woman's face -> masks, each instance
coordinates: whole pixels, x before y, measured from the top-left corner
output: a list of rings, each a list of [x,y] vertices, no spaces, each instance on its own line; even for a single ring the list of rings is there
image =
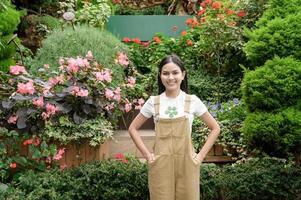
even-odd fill
[[[165,87],[166,90],[171,91],[175,91],[180,90],[180,86],[185,76],[185,72],[186,71],[182,72],[180,67],[174,63],[170,62],[172,63],[168,63],[163,66],[162,69],[160,76],[162,82]]]

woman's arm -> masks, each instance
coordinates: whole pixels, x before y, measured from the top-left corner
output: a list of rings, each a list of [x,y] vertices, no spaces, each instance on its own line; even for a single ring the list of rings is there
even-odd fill
[[[201,118],[203,121],[211,131],[204,145],[200,151],[196,156],[195,158],[199,163],[203,162],[203,161],[210,150],[213,146],[219,135],[220,131],[220,127],[217,122],[208,111],[202,115]]]
[[[132,122],[128,130],[130,135],[136,146],[142,154],[147,161],[151,161],[154,160],[154,155],[150,153],[150,152],[145,145],[142,140],[138,131],[139,129],[144,123],[148,118],[144,117],[141,113],[139,113]]]

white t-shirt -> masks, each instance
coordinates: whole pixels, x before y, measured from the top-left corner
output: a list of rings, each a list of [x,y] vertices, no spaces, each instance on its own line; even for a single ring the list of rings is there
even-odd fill
[[[166,96],[165,92],[161,93],[160,95],[159,118],[170,119],[184,116],[186,114],[184,113],[185,97],[186,93],[180,90],[180,94],[175,98],[170,98]],[[190,124],[190,127],[192,127],[192,123],[194,118],[194,116],[200,116],[204,114],[207,110],[206,106],[204,104],[196,95],[192,95],[191,101],[190,104],[190,110],[188,115]],[[140,113],[147,118],[150,118],[155,116],[155,112],[154,103],[155,96],[151,96],[145,103],[142,108],[141,107]]]

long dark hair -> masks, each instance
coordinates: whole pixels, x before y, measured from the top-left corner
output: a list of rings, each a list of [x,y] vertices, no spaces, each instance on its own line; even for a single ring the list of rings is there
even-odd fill
[[[168,55],[163,58],[160,63],[159,66],[158,79],[157,77],[158,83],[158,90],[159,94],[163,93],[165,90],[166,89],[161,80],[160,75],[162,71],[162,69],[165,64],[172,63],[176,64],[181,70],[183,74],[183,72],[185,72],[185,76],[182,82],[181,81],[180,89],[185,92],[188,93],[188,86],[187,73],[183,63],[180,58],[176,55],[174,54],[170,54],[172,55]]]

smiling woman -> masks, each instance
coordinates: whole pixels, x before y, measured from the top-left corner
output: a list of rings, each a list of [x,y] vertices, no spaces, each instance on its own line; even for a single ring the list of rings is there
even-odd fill
[[[199,168],[205,157],[215,142],[219,134],[220,130],[219,126],[213,117],[211,116],[206,107],[197,96],[187,94],[187,74],[181,59],[175,55],[169,55],[163,58],[159,66],[158,81],[159,95],[150,97],[146,102],[137,116],[130,125],[129,132],[135,144],[147,161],[149,166],[148,177],[150,196],[151,200],[173,200],[177,199],[194,200],[199,200]],[[199,116],[211,131],[205,144],[197,154],[191,142],[191,132],[192,122],[195,116]],[[147,149],[140,136],[138,130],[149,117],[154,117],[155,123],[155,144],[152,150]]]

